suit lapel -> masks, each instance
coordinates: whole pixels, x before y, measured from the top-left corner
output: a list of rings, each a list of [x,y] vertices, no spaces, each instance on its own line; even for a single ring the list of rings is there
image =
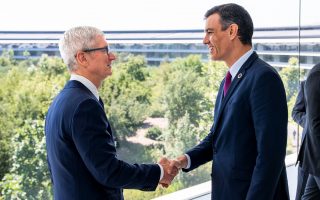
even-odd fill
[[[218,113],[217,115],[215,114],[220,112],[220,108],[223,100],[224,99],[223,94],[223,87],[225,79],[221,82],[217,96],[215,107],[214,112],[215,113],[214,118],[215,123],[217,121]]]
[[[233,94],[233,93],[241,81],[245,78],[246,72],[252,65],[252,64],[258,57],[258,55],[254,52],[242,66],[234,78],[231,84],[226,96],[223,99],[223,91],[222,93],[223,88],[223,84],[225,80],[223,80],[219,90],[219,93],[217,94],[220,94],[222,100],[219,102],[219,106],[218,113],[217,117],[213,117],[215,118],[213,130],[210,132],[214,133],[218,124],[224,109],[230,98]],[[217,99],[218,101],[220,100],[218,99]]]
[[[101,98],[98,99],[100,100],[97,100],[93,93],[84,85],[80,82],[75,80],[71,80],[69,81],[68,81],[64,88],[64,89],[75,88],[79,88],[84,89],[82,90],[91,96],[91,97],[97,101],[101,105],[103,110],[104,110],[104,104]],[[113,140],[113,138],[112,129],[108,120],[107,116],[105,115],[107,122],[107,126],[106,133],[110,135],[110,137],[111,135]]]

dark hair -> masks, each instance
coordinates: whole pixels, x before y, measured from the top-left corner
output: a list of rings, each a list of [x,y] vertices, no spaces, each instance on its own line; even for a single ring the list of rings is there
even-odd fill
[[[220,22],[222,26],[222,30],[226,30],[231,24],[237,24],[238,26],[238,34],[239,38],[243,45],[244,44],[248,44],[252,45],[253,25],[252,19],[251,18],[249,14],[242,6],[232,3],[228,4],[224,4],[217,6],[214,7],[208,10],[205,14],[205,19],[206,19],[213,14],[217,13],[220,17]]]

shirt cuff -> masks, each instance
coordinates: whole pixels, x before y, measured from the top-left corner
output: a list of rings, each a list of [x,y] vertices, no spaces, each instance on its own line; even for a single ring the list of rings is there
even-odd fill
[[[189,155],[188,154],[184,154],[187,158],[187,166],[183,169],[189,169],[191,165],[191,160]]]
[[[159,164],[158,165],[160,168],[160,176],[159,183],[161,181],[164,175],[164,171],[162,166]]]

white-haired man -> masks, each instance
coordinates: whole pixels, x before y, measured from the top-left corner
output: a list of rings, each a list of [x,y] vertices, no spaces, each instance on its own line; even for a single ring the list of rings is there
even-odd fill
[[[54,199],[96,199],[123,200],[122,188],[140,189],[148,191],[155,190],[158,184],[169,185],[178,171],[172,166],[166,158],[162,158],[158,164],[129,164],[117,158],[112,132],[106,115],[104,109],[103,103],[99,97],[98,89],[101,85],[104,79],[112,74],[111,64],[115,57],[109,50],[108,45],[103,32],[96,28],[87,26],[73,28],[65,32],[60,42],[59,47],[61,55],[71,74],[71,77],[62,90],[53,101],[48,111],[46,118],[45,128],[48,162],[53,183]]]

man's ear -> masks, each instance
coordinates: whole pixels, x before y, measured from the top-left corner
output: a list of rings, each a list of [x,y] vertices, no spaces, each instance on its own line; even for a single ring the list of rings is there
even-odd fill
[[[76,56],[75,54],[76,61],[77,61],[79,65],[84,66],[84,67],[88,65],[88,61],[86,56],[84,52],[77,52]]]
[[[229,35],[231,40],[235,39],[238,35],[238,25],[236,24],[231,24],[230,26]]]

